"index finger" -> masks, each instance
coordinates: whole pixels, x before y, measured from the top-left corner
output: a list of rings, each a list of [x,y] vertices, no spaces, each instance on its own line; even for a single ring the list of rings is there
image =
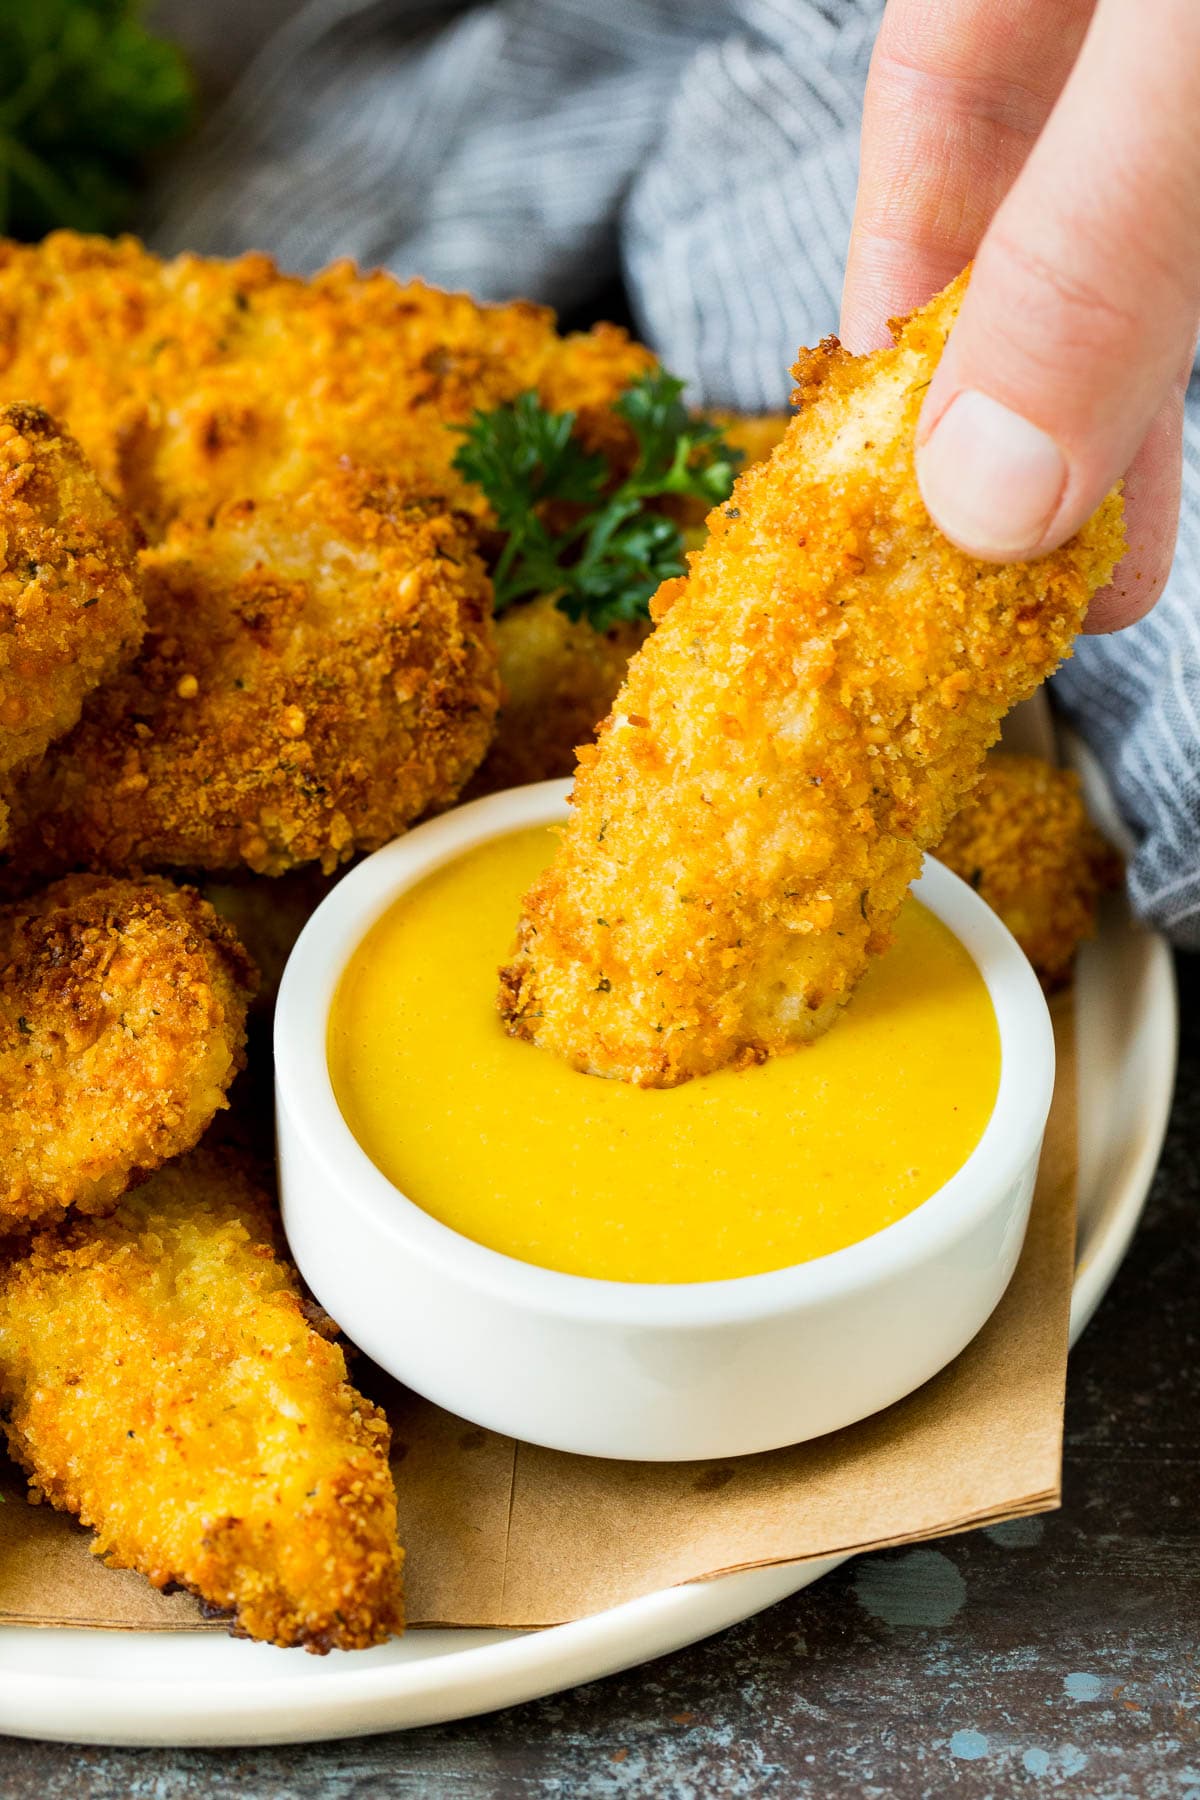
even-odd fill
[[[914,310],[949,282],[972,258],[994,213],[1023,164],[1074,64],[1096,0],[945,0],[932,8],[926,0],[889,0],[872,58],[864,105],[860,179],[842,303],[842,337],[854,352],[888,343],[887,318]]]

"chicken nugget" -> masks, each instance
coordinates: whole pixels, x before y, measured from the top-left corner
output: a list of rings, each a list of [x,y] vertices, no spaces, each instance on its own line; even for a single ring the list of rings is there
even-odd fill
[[[1121,880],[1122,861],[1088,817],[1078,776],[1033,756],[997,752],[987,759],[980,781],[936,848],[935,856],[971,885],[1002,919],[1029,959],[1047,991],[1053,992],[1069,979],[1078,945],[1095,933],[1098,897]]]
[[[43,1230],[0,1270],[0,1399],[7,1444],[37,1493],[96,1531],[94,1551],[114,1567],[138,1569],[157,1587],[180,1584],[233,1618],[237,1634],[320,1652],[377,1645],[402,1628],[401,1565],[387,1423],[379,1409],[349,1386],[344,1353],[310,1324],[295,1271],[280,1250],[274,1205],[233,1160],[203,1149],[163,1169],[107,1217]]]
[[[973,560],[944,538],[927,516],[914,475],[914,437],[920,406],[965,289],[965,276],[897,329],[896,347],[856,359],[832,338],[797,364],[799,413],[771,458],[740,476],[730,500],[709,514],[709,538],[684,577],[664,582],[651,607],[658,626],[635,658],[597,745],[582,752],[570,820],[556,858],[525,899],[516,952],[503,972],[499,1006],[508,1028],[593,1073],[664,1087],[709,1070],[750,1063],[808,1042],[832,1023],[874,956],[890,944],[894,920],[925,849],[936,843],[972,786],[1002,717],[1067,655],[1092,593],[1107,581],[1124,548],[1120,495],[1114,492],[1068,545],[1032,563],[998,566]]]
[[[340,261],[309,280],[283,275],[268,256],[253,252],[229,262],[186,255],[164,263],[128,236],[114,241],[57,231],[38,245],[0,244],[0,399],[36,400],[69,423],[103,478],[157,539],[175,516],[227,500],[295,492],[344,455],[486,519],[486,501],[451,466],[460,439],[448,427],[533,389],[553,409],[574,411],[580,439],[618,464],[632,452],[630,429],[611,409],[617,395],[657,360],[615,326],[559,337],[552,311],[521,300],[493,306]]]
[[[128,1186],[172,1156],[191,1148],[225,1100],[225,1092],[243,1060],[246,1010],[254,972],[232,931],[195,892],[156,878],[124,880],[85,875],[69,877],[28,900],[0,909],[0,1230],[24,1227],[74,1206],[83,1214],[109,1211]]]
[[[77,722],[85,697],[134,653],[142,637],[144,612],[136,563],[138,540],[133,527],[102,488],[77,445],[46,413],[31,404],[0,407],[0,776],[30,761]]]
[[[271,875],[310,862],[329,872],[354,853],[379,847],[425,811],[452,803],[487,749],[499,695],[489,585],[469,521],[361,470],[342,467],[294,498],[229,503],[208,520],[176,523],[163,544],[142,554],[149,628],[141,653],[128,670],[92,697],[77,729],[51,751],[12,797],[12,859],[34,869],[173,867],[194,870],[250,869]]]

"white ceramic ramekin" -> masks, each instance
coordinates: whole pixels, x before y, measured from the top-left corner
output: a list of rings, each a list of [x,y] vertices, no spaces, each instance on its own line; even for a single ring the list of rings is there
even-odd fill
[[[565,818],[568,783],[554,781],[489,797],[431,821],[368,859],[341,882],[307,925],[288,962],[278,1001],[275,1035],[279,1164],[285,1227],[296,1261],[316,1296],[363,1351],[405,1384],[476,1424],[552,1448],[612,1458],[681,1461],[756,1452],[816,1437],[888,1406],[944,1368],[981,1328],[1011,1279],[1023,1240],[1054,1077],[1053,1031],[1038,982],[1009,932],[969,886],[929,859],[916,892],[965,944],[986,981],[999,1025],[1003,1063],[996,1106],[976,1150],[948,1183],[907,1217],[847,1249],[769,1274],[706,1283],[646,1285],[593,1280],[530,1266],[468,1240],[415,1206],[372,1163],[341,1118],[327,1067],[327,1020],[337,982],[364,934],[399,895],[437,867],[493,836]]]

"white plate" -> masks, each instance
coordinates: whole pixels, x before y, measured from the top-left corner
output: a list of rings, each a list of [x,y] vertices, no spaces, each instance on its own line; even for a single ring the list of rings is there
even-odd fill
[[[239,1745],[310,1740],[417,1726],[477,1714],[571,1687],[646,1661],[711,1634],[818,1580],[843,1558],[753,1570],[661,1591],[584,1620],[538,1632],[421,1630],[379,1650],[314,1657],[216,1636],[0,1627],[0,1731],[22,1736],[125,1745]],[[1083,953],[1078,974],[1080,1110],[1080,1240],[1071,1320],[1072,1342],[1087,1324],[1125,1254],[1143,1206],[1165,1134],[1176,1062],[1177,1014],[1172,962],[1164,940],[1133,928],[1122,900],[1105,908],[1100,936]],[[1095,765],[1072,744],[1067,753],[1081,766],[1093,811],[1114,837],[1122,836]]]

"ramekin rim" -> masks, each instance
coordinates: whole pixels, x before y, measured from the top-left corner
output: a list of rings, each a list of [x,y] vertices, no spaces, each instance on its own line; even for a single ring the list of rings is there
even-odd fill
[[[1043,992],[1024,954],[1000,919],[965,882],[928,856],[914,890],[964,945],[987,985],[1001,1041],[1001,1077],[991,1115],[975,1148],[949,1180],[904,1217],[840,1250],[764,1273],[685,1283],[620,1282],[543,1268],[472,1241],[423,1210],[382,1172],[354,1136],[338,1105],[327,1063],[329,1010],[348,961],[369,930],[403,892],[475,845],[529,826],[563,823],[570,780],[539,783],[483,797],[426,822],[365,859],[339,883],[307,922],[286,963],[275,1013],[275,1077],[279,1130],[291,1130],[326,1178],[332,1201],[369,1212],[400,1255],[420,1257],[469,1286],[540,1314],[653,1329],[739,1323],[838,1303],[933,1259],[967,1233],[1012,1187],[1040,1144],[1054,1090],[1054,1032]]]

